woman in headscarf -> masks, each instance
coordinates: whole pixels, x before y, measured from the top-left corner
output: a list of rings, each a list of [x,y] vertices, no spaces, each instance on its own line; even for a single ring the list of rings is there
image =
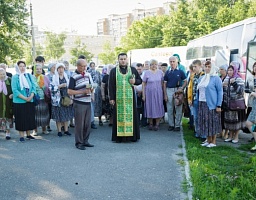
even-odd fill
[[[36,112],[35,116],[36,120],[36,124],[37,128],[40,127],[42,127],[42,133],[45,134],[49,134],[49,133],[46,129],[49,124],[50,120],[50,116],[49,111],[48,102],[46,102],[50,97],[50,89],[49,91],[50,82],[47,76],[43,75],[42,72],[42,65],[38,63],[37,63],[34,68],[35,72],[34,70],[35,81],[37,82],[36,93],[39,95],[40,99],[38,105],[34,108],[36,108]],[[34,136],[38,135],[37,134],[37,129],[35,129],[33,133]]]
[[[238,73],[238,66],[236,65],[230,65],[228,68],[227,76],[224,80],[223,85],[223,104],[226,109],[224,116],[224,125],[227,130],[229,130],[229,137],[224,141],[227,142],[238,143],[239,140],[238,137],[239,130],[245,127],[245,121],[246,117],[245,114],[245,110],[233,111],[229,110],[228,106],[231,99],[233,100],[238,99],[244,99],[244,89],[245,87],[244,82],[240,75]]]
[[[13,93],[13,105],[14,109],[15,125],[15,129],[19,131],[20,137],[20,142],[24,142],[25,141],[24,136],[24,132],[26,132],[26,138],[32,140],[30,139],[35,139],[34,137],[30,135],[30,131],[35,129],[36,127],[35,116],[35,105],[33,102],[33,98],[36,93],[36,84],[32,75],[28,73],[26,73],[26,65],[24,61],[19,61],[15,67],[16,69],[16,74],[12,78],[11,84]]]
[[[94,100],[92,103],[94,116],[92,113],[92,121],[91,128],[95,129],[96,127],[94,123],[94,117],[98,117],[99,119],[99,125],[102,126],[103,126],[103,123],[101,119],[102,113],[102,104],[101,87],[101,76],[100,72],[96,70],[96,67],[94,62],[91,62],[90,64],[90,68],[88,71],[91,75],[93,80],[94,90]]]
[[[62,125],[63,122],[64,126],[64,134],[67,135],[71,135],[68,130],[68,123],[71,118],[73,118],[73,112],[72,101],[71,101],[69,106],[65,106],[61,104],[61,98],[65,96],[68,96],[67,92],[67,88],[69,83],[69,80],[67,75],[64,71],[66,66],[62,63],[58,63],[56,64],[55,75],[53,76],[53,80],[50,86],[52,103],[52,117],[56,122],[58,132],[58,136],[61,137],[62,135],[61,129]]]
[[[221,80],[216,73],[216,70],[209,60],[205,64],[205,75],[200,78],[197,88],[197,94],[199,103],[198,122],[199,127],[198,128],[200,134],[207,137],[206,141],[200,145],[211,148],[212,147],[216,147],[216,135],[222,131],[221,124],[221,107],[223,95],[222,83]]]
[[[13,115],[12,100],[13,96],[11,86],[11,78],[10,78],[6,75],[6,71],[2,68],[0,68],[0,112],[0,130],[4,131],[6,134],[6,138],[7,140],[11,139],[10,134],[10,125],[12,122]]]

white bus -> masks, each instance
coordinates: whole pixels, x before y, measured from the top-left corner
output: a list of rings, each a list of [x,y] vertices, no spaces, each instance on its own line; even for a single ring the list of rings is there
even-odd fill
[[[198,59],[203,60],[210,59],[216,66],[220,66],[223,64],[228,64],[232,61],[238,61],[240,64],[240,73],[245,81],[247,75],[250,76],[246,71],[247,67],[251,69],[256,57],[255,45],[256,29],[256,17],[252,17],[244,20],[227,26],[219,29],[213,32],[212,33],[191,41],[187,45],[186,61],[187,66],[192,63],[193,60]],[[247,51],[250,46],[251,50]],[[248,52],[250,54],[248,57]]]
[[[176,46],[174,47],[155,48],[139,49],[135,49],[128,51],[128,53],[127,54],[130,59],[130,62],[131,64],[135,62],[144,64],[143,63],[147,60],[150,61],[151,59],[155,59],[159,62],[161,62],[169,64],[169,57],[173,55],[174,54],[179,54],[181,61],[181,62],[184,66],[186,58],[186,46]]]

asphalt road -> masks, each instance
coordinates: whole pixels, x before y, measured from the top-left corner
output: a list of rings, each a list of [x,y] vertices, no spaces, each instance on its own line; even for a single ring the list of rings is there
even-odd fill
[[[182,183],[184,179],[184,168],[177,162],[182,159],[181,136],[182,132],[171,132],[167,131],[167,124],[161,125],[159,131],[149,131],[143,127],[141,130],[141,140],[135,143],[115,143],[111,142],[111,128],[104,124],[104,126],[92,131],[89,142],[96,146],[92,148],[88,148],[84,151],[76,149],[74,145],[74,129],[70,128],[71,136],[57,137],[56,129],[52,131],[49,135],[42,135],[36,136],[36,140],[23,143],[19,143],[19,136],[14,129],[11,135],[12,139],[6,142],[4,133],[0,133],[0,200],[43,200],[47,199],[52,200],[103,200],[107,199],[114,200],[177,200],[186,199],[187,195],[182,191]]]

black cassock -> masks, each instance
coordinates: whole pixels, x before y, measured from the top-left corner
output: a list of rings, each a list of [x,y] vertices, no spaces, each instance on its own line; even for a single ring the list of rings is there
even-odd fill
[[[137,117],[136,100],[135,95],[134,88],[132,88],[133,90],[133,136],[127,137],[117,137],[117,118],[116,107],[114,104],[113,117],[112,136],[112,141],[120,142],[131,141],[135,142],[136,141],[139,139],[140,139],[140,132],[138,116]],[[109,96],[110,100],[114,100],[116,103],[116,67],[110,71],[109,82]],[[135,76],[135,84],[133,85],[140,85],[142,82],[142,80],[136,69],[133,67],[131,67],[131,71]],[[127,67],[123,68],[118,66],[116,66],[120,68],[120,72],[125,75],[127,71]]]

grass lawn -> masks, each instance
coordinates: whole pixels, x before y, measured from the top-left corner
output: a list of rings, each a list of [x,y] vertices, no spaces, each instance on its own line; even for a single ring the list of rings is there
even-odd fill
[[[200,146],[200,142],[194,135],[192,131],[188,129],[187,123],[187,119],[183,119],[183,123],[184,137],[186,145],[186,150],[190,168],[191,181],[193,185],[193,199],[208,200],[251,200],[256,199],[256,154],[249,153],[248,149],[253,145],[243,145],[238,148],[226,145],[219,145],[213,148],[208,148]]]

